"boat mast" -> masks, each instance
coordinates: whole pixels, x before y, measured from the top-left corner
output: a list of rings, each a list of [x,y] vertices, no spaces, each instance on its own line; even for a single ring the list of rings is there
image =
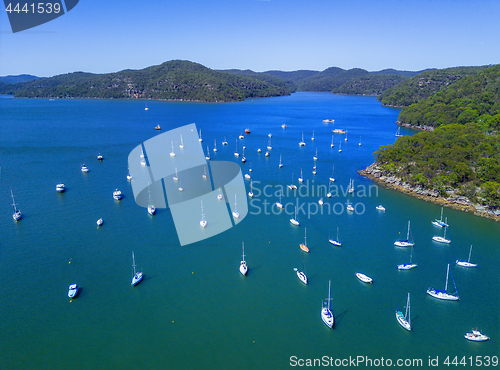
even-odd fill
[[[328,309],[330,312],[330,303],[331,299],[330,294],[331,284],[331,280],[329,280],[329,290],[328,305]]]
[[[410,227],[410,220],[408,223],[407,239],[407,241],[409,241]]]
[[[447,272],[446,281],[445,288],[445,292],[447,292],[448,279],[449,271],[449,265],[448,263]]]
[[[135,267],[136,267],[135,263],[135,259],[134,252],[132,252],[133,258],[133,266],[132,264],[134,272],[134,277],[136,274],[136,272]]]
[[[408,293],[408,296],[406,310],[405,318],[410,325],[411,326],[410,309],[410,293]]]
[[[472,245],[471,244],[469,255],[468,262],[470,262],[471,253],[472,249]]]

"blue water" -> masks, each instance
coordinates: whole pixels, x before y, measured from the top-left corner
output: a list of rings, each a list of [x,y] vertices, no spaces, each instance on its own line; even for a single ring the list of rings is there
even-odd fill
[[[357,97],[317,93],[297,93],[290,96],[220,104],[150,101],[146,112],[144,102],[115,100],[0,99],[0,267],[3,275],[0,290],[0,369],[130,369],[134,368],[281,369],[290,367],[290,357],[317,359],[325,355],[338,360],[360,355],[373,359],[421,359],[425,368],[429,358],[439,358],[441,369],[446,356],[499,356],[499,295],[500,227],[496,222],[446,208],[452,243],[444,246],[431,241],[432,236],[443,233],[429,222],[440,215],[440,207],[378,186],[356,172],[373,162],[373,151],[394,142],[398,109],[383,107],[372,97]],[[153,217],[135,203],[130,183],[126,179],[128,154],[138,144],[160,133],[153,128],[159,123],[163,131],[195,122],[202,131],[203,147],[209,146],[212,160],[234,160],[235,143],[246,146],[243,174],[252,168],[254,197],[244,222],[222,234],[181,248],[168,210],[162,209]],[[428,287],[444,288],[448,262],[460,296],[460,302],[439,301],[425,294]],[[393,242],[406,234],[407,220],[411,220],[416,269],[398,272],[396,265],[409,262],[409,249],[394,247]],[[337,319],[334,330],[328,330],[319,317],[322,301],[328,296],[328,280],[332,280],[332,310]],[[408,291],[411,295],[412,333],[401,328],[395,320],[395,309],[404,309]],[[322,210],[318,205],[317,187],[327,186],[334,164],[338,196],[326,199]],[[492,338],[484,343],[470,343],[462,337],[474,326]],[[132,289],[132,250],[139,268],[145,272],[144,281]],[[479,266],[469,270],[455,266],[455,259],[467,259],[471,243],[473,247],[471,260]],[[12,219],[10,188],[24,216],[17,224]],[[249,270],[248,277],[238,273],[243,241]],[[286,183],[297,184],[301,168],[305,181],[297,194],[286,192]],[[67,297],[68,285],[75,282],[82,288],[78,297],[71,302]],[[306,287],[300,282],[292,268],[305,268],[310,282]],[[282,201],[289,214],[272,207],[282,187],[285,191]],[[339,226],[342,248],[332,247],[328,242]],[[361,283],[354,275],[358,270],[375,279],[372,285]],[[298,228],[289,223],[297,203],[300,208]],[[303,255],[298,245],[304,241],[305,227],[310,253]],[[334,135],[334,149],[330,148],[334,127],[348,130],[348,135]],[[113,201],[112,193],[117,187],[125,194],[122,202]],[[353,195],[344,195],[351,178],[358,191]],[[56,194],[55,184],[65,182],[68,191]],[[351,215],[344,210],[347,201],[357,206]],[[272,133],[271,157],[263,156]],[[242,140],[236,139],[246,127],[252,131]],[[311,173],[317,148],[317,176]],[[382,203],[388,211],[379,214],[374,208]],[[105,224],[97,230],[95,221],[102,216]],[[85,163],[91,172],[84,174],[79,169]],[[298,147],[303,132],[306,147]],[[102,163],[96,160],[98,152],[104,156]],[[280,153],[285,167],[278,168]],[[218,152],[211,151],[216,139]],[[334,124],[321,121],[335,118]],[[402,128],[404,135],[414,133]],[[229,146],[222,145],[225,136]]]

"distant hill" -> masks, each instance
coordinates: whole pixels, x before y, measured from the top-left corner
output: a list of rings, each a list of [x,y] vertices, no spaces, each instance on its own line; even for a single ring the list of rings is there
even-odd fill
[[[282,80],[268,76],[261,77],[257,74],[245,76],[212,70],[200,64],[181,60],[175,60],[140,70],[126,70],[114,73],[104,74],[95,74],[80,72],[71,73],[37,80],[0,86],[0,94],[12,94],[16,97],[33,97],[70,98],[76,97],[91,98],[124,98],[180,100],[214,102],[237,101],[248,98],[288,95],[295,91],[294,87]]]
[[[455,83],[464,77],[474,75],[487,68],[488,66],[480,67],[459,67],[443,69],[437,69],[427,70],[412,77],[400,84],[388,89],[381,94],[378,99],[383,105],[403,107],[416,103],[421,100],[425,99]]]
[[[35,76],[26,74],[22,74],[20,75],[16,75],[0,76],[0,83],[9,84],[24,82],[40,79],[40,77]]]

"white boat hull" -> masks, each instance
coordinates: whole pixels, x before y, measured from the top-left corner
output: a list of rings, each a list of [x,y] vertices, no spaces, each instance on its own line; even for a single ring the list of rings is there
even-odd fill
[[[428,294],[435,298],[443,300],[459,300],[459,297],[440,291],[434,290],[436,289],[429,288],[427,291]]]
[[[396,317],[399,324],[404,328],[409,331],[411,331],[411,326],[409,322],[407,321],[402,312],[398,310],[397,312],[396,310]]]
[[[446,239],[443,237],[439,236],[435,236],[431,239],[437,242],[442,243],[448,244],[451,243],[451,240]]]
[[[248,268],[245,262],[242,261],[241,265],[240,263],[240,267],[239,269],[240,273],[244,276],[246,276],[247,272],[248,272]]]
[[[363,282],[368,283],[372,283],[373,281],[373,279],[361,273],[356,273],[356,277]]]
[[[306,277],[305,273],[301,272],[302,271],[297,270],[297,275],[300,281],[301,281],[305,284],[307,285],[308,283],[307,277]]]
[[[332,245],[339,246],[340,248],[341,244],[339,241],[338,241],[330,239],[329,241]]]
[[[132,279],[131,285],[133,286],[137,285],[141,280],[142,282],[143,276],[143,272],[137,272]]]
[[[321,316],[322,320],[329,328],[333,328],[334,322],[335,320],[333,315],[329,309],[325,307],[323,307],[321,311]]]
[[[398,269],[401,270],[407,270],[412,269],[418,266],[416,265],[418,264],[400,264],[402,265],[398,265]]]

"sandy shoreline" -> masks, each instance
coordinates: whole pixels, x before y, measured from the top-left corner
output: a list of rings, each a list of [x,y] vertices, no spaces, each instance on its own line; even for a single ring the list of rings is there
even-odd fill
[[[363,170],[359,170],[358,173],[382,185],[387,188],[396,190],[415,197],[422,200],[432,202],[443,206],[473,214],[477,216],[484,217],[497,221],[500,221],[500,210],[495,213],[486,209],[486,207],[473,204],[470,200],[465,197],[460,197],[446,198],[441,196],[435,191],[429,190],[425,190],[419,187],[413,187],[394,176],[388,176],[384,175],[382,170],[374,163]]]

